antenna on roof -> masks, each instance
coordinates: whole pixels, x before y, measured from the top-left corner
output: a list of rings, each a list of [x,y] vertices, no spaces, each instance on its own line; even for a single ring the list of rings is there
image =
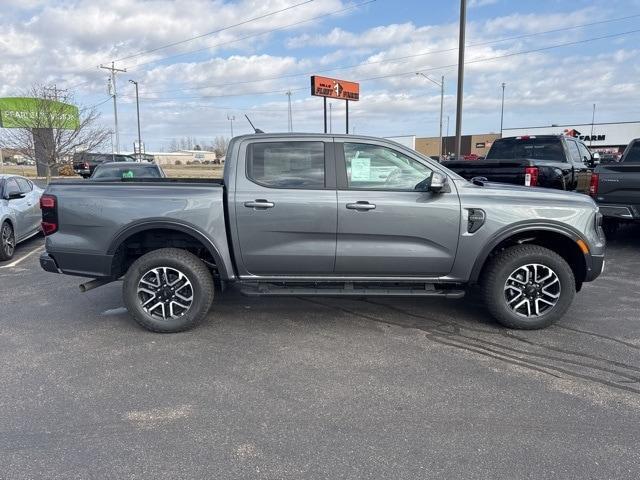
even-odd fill
[[[260,129],[256,128],[249,118],[247,114],[246,114],[244,115],[247,120],[250,124],[253,129],[254,129],[254,133],[258,134],[259,133],[266,133]]]

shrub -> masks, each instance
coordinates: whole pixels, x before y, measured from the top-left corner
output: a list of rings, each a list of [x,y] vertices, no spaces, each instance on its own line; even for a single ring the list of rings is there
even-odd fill
[[[175,165],[182,165],[182,162],[180,160],[176,160],[175,163]]]
[[[74,176],[76,175],[71,164],[64,164],[60,166],[58,170],[58,174],[61,176]]]

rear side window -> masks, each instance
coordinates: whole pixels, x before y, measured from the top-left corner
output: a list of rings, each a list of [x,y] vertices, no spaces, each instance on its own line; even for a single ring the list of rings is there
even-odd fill
[[[530,137],[528,138],[509,138],[499,139],[495,141],[487,155],[486,159],[510,159],[527,158],[558,161],[565,161],[564,152],[560,138],[556,137]]]
[[[324,142],[262,142],[250,144],[248,149],[247,166],[247,177],[256,183],[271,188],[309,189],[323,189],[325,185]]]
[[[625,163],[640,163],[640,142],[635,142],[631,144],[627,151],[626,151],[622,160]]]
[[[577,163],[581,163],[582,161],[578,147],[575,141],[569,140],[567,140],[567,143],[572,162]]]
[[[15,179],[22,193],[27,193],[31,192],[33,188],[31,182],[25,179],[16,177]]]

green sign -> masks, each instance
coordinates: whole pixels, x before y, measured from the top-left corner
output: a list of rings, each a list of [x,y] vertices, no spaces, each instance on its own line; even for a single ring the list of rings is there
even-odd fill
[[[40,98],[16,97],[0,98],[0,127],[7,128],[49,128],[74,130],[79,128],[79,112],[76,106],[52,100]]]

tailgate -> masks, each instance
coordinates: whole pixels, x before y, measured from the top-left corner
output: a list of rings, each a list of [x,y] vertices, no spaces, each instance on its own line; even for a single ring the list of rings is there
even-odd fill
[[[505,159],[490,160],[474,161],[475,160],[445,162],[443,165],[468,180],[474,177],[486,177],[489,181],[522,185],[525,185],[525,167],[531,165],[530,161],[526,159],[515,159],[511,160]]]
[[[616,203],[640,206],[640,164],[625,164],[608,165],[601,165],[597,168],[595,173],[599,175],[598,190],[596,200],[601,203]]]

